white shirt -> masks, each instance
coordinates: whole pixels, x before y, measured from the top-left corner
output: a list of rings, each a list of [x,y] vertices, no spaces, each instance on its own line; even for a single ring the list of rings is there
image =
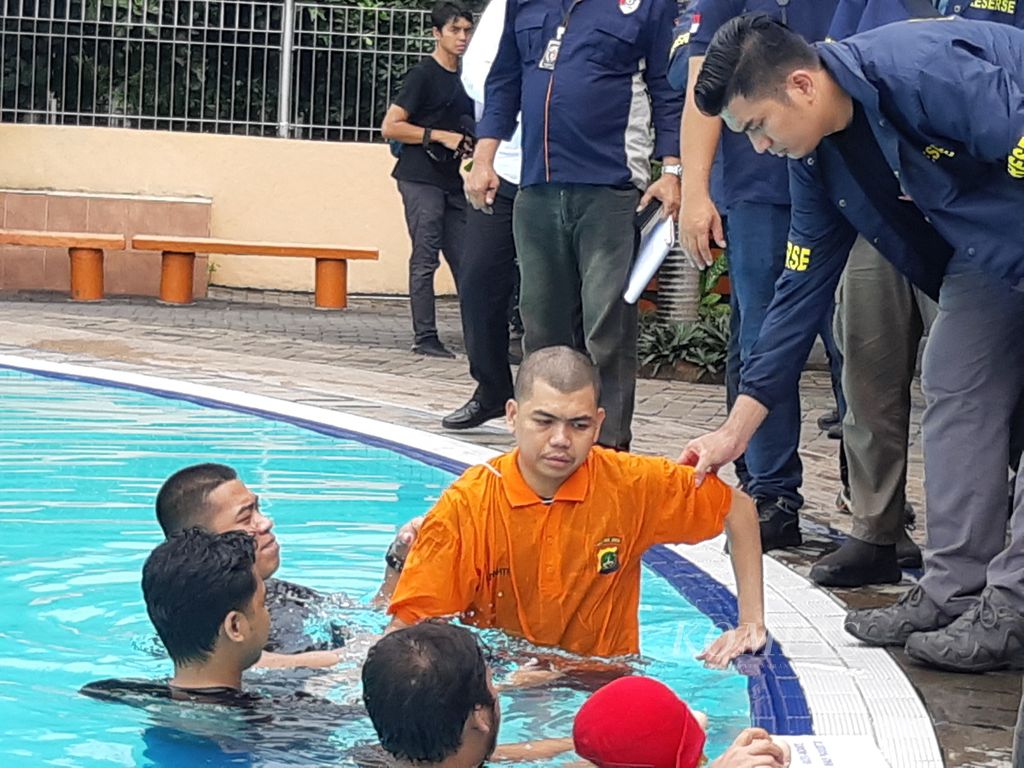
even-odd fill
[[[478,21],[469,45],[462,58],[462,82],[466,92],[474,100],[476,117],[478,122],[483,115],[486,79],[496,56],[505,21],[506,0],[491,0]],[[494,161],[495,172],[502,178],[516,185],[520,183],[522,158],[520,143],[521,137],[521,128],[518,124],[511,140],[500,142]]]

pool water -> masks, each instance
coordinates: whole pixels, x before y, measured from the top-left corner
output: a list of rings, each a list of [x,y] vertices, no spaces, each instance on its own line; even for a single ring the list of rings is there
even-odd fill
[[[341,666],[329,673],[250,671],[245,685],[270,696],[283,696],[301,686],[341,704],[359,703],[358,666],[365,649],[387,621],[368,606],[383,571],[383,554],[400,523],[427,510],[453,477],[450,472],[347,436],[323,434],[285,422],[130,390],[38,376],[0,368],[0,667],[0,765],[10,766],[351,765],[353,745],[373,740],[369,721],[350,717],[336,723],[303,714],[255,725],[210,708],[176,706],[133,707],[94,701],[76,693],[83,684],[105,677],[164,679],[172,670],[149,624],[139,585],[142,563],[161,538],[152,503],[162,480],[184,465],[216,460],[234,466],[273,518],[282,550],[280,577],[351,598],[338,600],[332,616],[353,628],[352,648]],[[708,755],[718,755],[750,720],[746,679],[732,671],[709,671],[692,658],[718,630],[663,579],[644,569],[642,596],[642,672],[664,681],[711,718]],[[572,717],[586,695],[568,685],[503,694],[502,742],[571,734]],[[487,632],[488,644],[505,643],[499,632]]]

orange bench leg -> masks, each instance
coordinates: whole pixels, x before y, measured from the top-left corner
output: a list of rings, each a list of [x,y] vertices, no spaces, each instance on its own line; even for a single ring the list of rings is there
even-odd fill
[[[85,248],[77,248],[71,247],[69,251],[70,263],[70,277],[71,299],[77,301],[97,301],[104,299],[104,274],[103,270],[104,254],[101,249]]]
[[[194,299],[193,284],[195,253],[188,253],[165,251],[162,254],[160,293],[160,300],[167,303],[187,305],[192,304]]]
[[[342,260],[316,259],[315,272],[315,304],[318,309],[343,309],[347,307],[347,261]]]

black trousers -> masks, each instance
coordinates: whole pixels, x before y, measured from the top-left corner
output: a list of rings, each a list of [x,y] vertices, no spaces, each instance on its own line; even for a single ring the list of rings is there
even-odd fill
[[[491,214],[486,214],[469,207],[467,211],[465,235],[459,287],[459,296],[465,346],[470,365],[470,373],[478,385],[474,398],[487,408],[504,404],[513,395],[513,382],[508,359],[509,337],[509,308],[515,289],[517,274],[516,254],[512,225],[512,215],[516,186],[502,180]]]
[[[461,293],[460,286],[466,203],[463,191],[451,192],[430,184],[398,180],[398,187],[403,200],[406,220],[412,244],[409,266],[409,292],[415,344],[437,337],[435,306],[434,277],[440,264],[439,253],[443,252],[456,283],[457,292]]]

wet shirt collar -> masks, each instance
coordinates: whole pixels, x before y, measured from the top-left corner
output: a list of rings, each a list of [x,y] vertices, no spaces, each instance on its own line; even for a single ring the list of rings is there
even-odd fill
[[[556,502],[582,502],[586,497],[590,482],[590,471],[591,463],[589,453],[586,461],[560,486],[551,500],[543,499],[528,485],[523,477],[518,465],[519,449],[515,450],[501,457],[496,463],[509,504],[514,508],[540,504],[548,504]]]

